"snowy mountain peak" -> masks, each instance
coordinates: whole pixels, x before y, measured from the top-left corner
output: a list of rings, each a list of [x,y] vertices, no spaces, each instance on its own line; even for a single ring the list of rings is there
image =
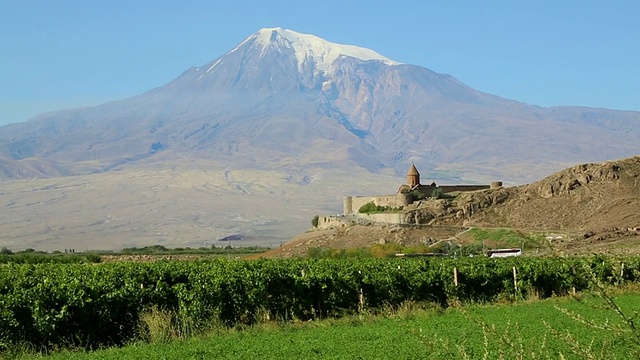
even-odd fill
[[[260,30],[241,43],[238,47],[254,39],[259,44],[265,52],[270,48],[288,48],[293,49],[298,62],[298,67],[302,69],[304,61],[313,61],[318,69],[325,72],[332,72],[333,68],[332,65],[335,60],[342,56],[346,56],[351,57],[365,61],[380,61],[388,65],[399,65],[400,63],[383,56],[372,50],[356,46],[333,43],[313,35],[300,33],[290,30],[277,27],[275,28],[264,28]]]

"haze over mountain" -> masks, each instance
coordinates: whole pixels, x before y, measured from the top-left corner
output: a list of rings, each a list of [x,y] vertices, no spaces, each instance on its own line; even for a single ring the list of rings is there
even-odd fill
[[[640,112],[574,107],[543,108],[476,91],[449,75],[439,74],[420,66],[399,63],[369,49],[332,43],[317,37],[279,28],[260,29],[229,52],[200,67],[190,68],[170,83],[134,97],[97,106],[43,114],[27,122],[0,127],[0,179],[11,180],[123,172],[208,170],[223,177],[233,171],[243,171],[239,183],[217,191],[238,192],[248,196],[232,203],[251,205],[255,192],[273,195],[269,201],[279,202],[286,198],[292,203],[305,196],[312,201],[306,207],[310,214],[317,209],[340,209],[339,200],[346,190],[369,194],[384,188],[393,193],[393,175],[398,181],[413,161],[428,179],[445,182],[504,180],[507,184],[531,181],[573,164],[625,157],[637,154],[640,147]],[[314,195],[309,195],[309,183],[318,182]],[[295,185],[284,192],[281,181]],[[340,179],[324,186],[323,178]],[[113,206],[128,207],[127,198]],[[264,173],[279,181],[264,180]],[[254,194],[245,185],[252,183]]]

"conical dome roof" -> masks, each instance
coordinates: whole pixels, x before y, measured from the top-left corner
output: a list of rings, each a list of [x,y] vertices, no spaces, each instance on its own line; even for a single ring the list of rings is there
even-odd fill
[[[420,175],[417,169],[414,164],[412,164],[407,174],[408,175]]]
[[[416,186],[420,185],[420,175],[416,168],[414,164],[413,163],[407,174],[407,184],[412,188],[416,187]]]

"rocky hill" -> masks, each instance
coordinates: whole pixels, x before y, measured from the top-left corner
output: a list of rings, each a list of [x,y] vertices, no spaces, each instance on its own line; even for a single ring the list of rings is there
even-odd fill
[[[574,252],[609,251],[640,251],[640,156],[620,160],[574,166],[531,184],[520,186],[450,194],[445,199],[429,199],[421,201],[417,208],[404,211],[405,221],[414,225],[357,225],[327,229],[311,230],[299,235],[281,249],[274,250],[271,255],[288,256],[300,254],[313,247],[330,247],[337,248],[362,247],[390,241],[406,245],[433,243],[439,240],[464,241],[464,233],[470,228],[508,228],[527,233],[531,231],[542,234],[561,234],[562,240],[549,245]]]
[[[481,224],[533,229],[570,229],[578,231],[591,231],[607,228],[624,228],[640,226],[640,156],[602,163],[578,165],[554,174],[544,179],[529,185],[477,193],[461,194],[458,207],[476,210],[468,219],[463,220],[465,225],[477,225]]]

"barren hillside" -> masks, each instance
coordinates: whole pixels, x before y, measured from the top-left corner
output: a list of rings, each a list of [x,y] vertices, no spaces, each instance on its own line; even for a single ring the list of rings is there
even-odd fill
[[[569,229],[581,231],[595,231],[605,228],[626,228],[640,226],[640,156],[602,163],[578,165],[559,172],[532,184],[518,187],[489,191],[461,194],[459,205],[469,205],[480,209],[466,221],[464,225],[478,225],[482,224],[533,229]]]
[[[636,230],[640,225],[640,156],[601,163],[576,165],[532,184],[515,187],[449,194],[446,199],[430,199],[421,201],[417,207],[404,210],[405,221],[414,225],[396,226],[379,224],[367,226],[358,225],[318,230],[311,230],[299,235],[281,248],[270,252],[269,256],[289,256],[300,255],[310,248],[317,247],[348,248],[368,246],[379,243],[394,242],[406,245],[431,243],[441,240],[465,241],[465,229],[477,227],[502,228],[511,228],[521,232],[554,233],[564,234],[563,239],[551,245],[574,253],[600,251],[630,252],[640,250],[640,231]]]

